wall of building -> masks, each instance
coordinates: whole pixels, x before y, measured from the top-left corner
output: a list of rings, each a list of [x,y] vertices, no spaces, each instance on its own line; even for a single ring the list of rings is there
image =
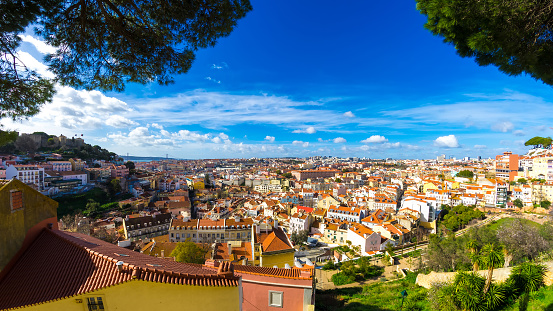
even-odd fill
[[[45,220],[50,219],[54,220],[52,225],[57,226],[57,211],[58,203],[34,190],[17,179],[14,179],[0,188],[0,271],[19,250],[23,244],[27,232],[37,224]],[[11,190],[22,190],[23,208],[13,211],[11,209]]]
[[[104,302],[104,307],[106,311],[118,310],[131,310],[135,311],[144,310],[214,310],[239,310],[239,287],[223,287],[193,286],[151,282],[136,280],[95,291],[91,293],[29,307],[24,309],[29,310],[43,311],[74,310],[83,311],[88,310],[86,300],[87,297],[101,297]],[[80,303],[76,302],[79,298],[82,302]]]
[[[291,252],[277,253],[262,253],[261,256],[261,264],[259,264],[263,267],[271,267],[276,266],[279,268],[284,268],[286,263],[287,264],[291,265],[289,266],[294,266],[294,251],[289,251]]]
[[[242,306],[244,311],[273,310],[292,310],[296,311],[307,310],[312,310],[311,302],[312,290],[312,280],[303,280],[280,278],[247,274],[242,274],[242,282],[244,297]],[[278,291],[283,292],[283,303],[282,308],[274,307],[269,307],[269,291]]]

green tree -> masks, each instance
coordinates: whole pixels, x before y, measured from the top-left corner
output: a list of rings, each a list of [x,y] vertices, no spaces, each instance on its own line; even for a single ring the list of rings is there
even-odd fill
[[[541,147],[546,148],[550,148],[552,142],[552,138],[550,137],[543,137],[537,136],[535,137],[534,137],[525,142],[525,146],[534,146],[534,148]]]
[[[444,42],[454,45],[458,55],[475,59],[476,63],[481,66],[495,65],[501,71],[509,75],[518,75],[525,73],[549,85],[553,85],[553,43],[551,33],[553,29],[553,21],[550,1],[542,0],[533,1],[527,0],[507,0],[503,1],[491,0],[417,0],[417,9],[428,18],[425,27],[434,34],[444,38]]]
[[[49,44],[57,48],[56,52],[47,56],[46,61],[60,84],[80,88],[122,91],[128,82],[146,83],[155,82],[165,85],[173,82],[172,75],[185,73],[190,69],[197,49],[215,46],[217,38],[228,36],[241,18],[252,9],[249,0],[223,1],[212,0],[186,1],[168,0],[160,3],[142,0],[119,1],[103,0],[80,1],[40,0],[13,1],[0,0],[0,10],[3,14],[0,24],[0,110],[0,117],[18,118],[31,116],[37,113],[41,105],[51,100],[54,92],[53,81],[42,77],[22,65],[13,65],[16,60],[16,52],[21,40],[18,36],[30,25],[36,26],[36,33]]]
[[[547,200],[542,201],[540,202],[540,206],[545,209],[549,209],[551,205],[551,202]]]
[[[189,240],[185,240],[187,241],[178,243],[174,250],[171,252],[170,256],[175,258],[175,261],[187,263],[191,263],[204,264],[205,260],[205,255],[208,251],[204,248],[199,246],[195,243],[194,243]]]
[[[456,174],[457,177],[472,178],[474,177],[474,173],[472,171],[468,170],[461,170],[460,172]]]
[[[308,234],[306,230],[303,230],[299,231],[295,231],[292,233],[290,238],[294,245],[301,245],[307,242],[308,236]]]
[[[116,194],[122,191],[122,188],[119,179],[113,179],[107,184],[107,188],[110,195],[112,197]]]
[[[527,180],[524,178],[520,178],[516,181],[520,184],[527,184]]]
[[[492,280],[493,272],[494,268],[497,268],[502,266],[504,262],[503,254],[503,250],[502,246],[497,246],[494,244],[485,244],[481,251],[480,258],[482,265],[488,269],[488,273],[483,293],[486,294],[490,288]]]
[[[130,170],[134,170],[135,168],[135,163],[132,161],[128,161],[124,164],[126,168]]]
[[[14,143],[18,138],[18,132],[14,131],[9,131],[0,130],[0,146],[3,146],[9,143]]]
[[[523,201],[522,203],[521,199],[518,198],[513,201],[513,205],[516,207],[521,208],[524,206]]]

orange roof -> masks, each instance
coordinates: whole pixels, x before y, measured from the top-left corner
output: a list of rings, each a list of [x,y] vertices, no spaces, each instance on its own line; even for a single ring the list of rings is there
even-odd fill
[[[280,250],[293,249],[291,244],[289,244],[288,239],[285,234],[281,229],[277,228],[265,238],[262,243],[263,252],[282,251]]]

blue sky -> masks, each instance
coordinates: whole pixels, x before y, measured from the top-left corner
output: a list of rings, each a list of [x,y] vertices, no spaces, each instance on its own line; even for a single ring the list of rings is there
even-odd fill
[[[423,28],[425,17],[418,12],[414,1],[381,2],[367,1],[348,1],[339,5],[334,1],[252,1],[253,9],[228,37],[220,39],[215,47],[198,51],[192,69],[186,74],[175,77],[175,84],[169,86],[147,85],[130,85],[121,93],[76,90],[61,86],[53,102],[44,106],[40,114],[23,122],[1,121],[5,127],[23,132],[44,131],[51,134],[83,135],[86,142],[99,145],[120,154],[190,158],[265,157],[326,155],[351,157],[434,158],[438,155],[490,157],[508,150],[525,154],[524,141],[534,136],[551,136],[549,117],[553,112],[553,88],[526,76],[510,77],[501,73],[494,67],[478,67],[473,60],[457,57],[454,47],[446,44]],[[21,57],[26,63],[47,75],[46,68],[38,62],[49,49],[32,38],[32,33],[28,32],[21,47]]]

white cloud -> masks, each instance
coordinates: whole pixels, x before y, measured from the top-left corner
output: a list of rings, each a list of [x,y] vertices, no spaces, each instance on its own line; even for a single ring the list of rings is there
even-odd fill
[[[514,124],[510,122],[501,122],[494,124],[491,128],[492,130],[500,132],[509,132],[513,130],[514,128]]]
[[[215,83],[219,84],[222,82],[219,80],[217,80],[213,78],[208,76],[209,77],[205,77],[205,79],[211,81]]]
[[[343,114],[345,117],[352,118],[356,116],[350,111],[346,112]]]
[[[527,134],[524,131],[520,130],[517,130],[513,131],[513,134],[516,136],[524,136]]]
[[[332,140],[334,141],[332,142],[337,143],[345,143],[346,141],[347,140],[342,137],[338,137]]]
[[[222,62],[220,65],[214,64],[210,67],[213,69],[222,70],[220,69],[228,68],[228,64],[226,62]]]
[[[292,142],[292,144],[297,145],[301,145],[305,148],[309,146],[309,142],[305,142],[296,140]]]
[[[47,78],[53,79],[56,76],[52,72],[48,70],[48,66],[39,61],[29,54],[29,53],[21,51],[17,51],[16,55],[18,59],[17,64],[19,66],[25,66],[27,69],[35,71],[40,75]]]
[[[30,43],[41,53],[44,54],[51,54],[55,53],[57,49],[54,47],[49,45],[45,42],[35,38],[29,35],[19,35],[22,41]]]
[[[266,136],[264,140],[269,141],[271,143],[273,143],[275,141],[275,137],[273,136]]]
[[[474,145],[474,149],[485,149],[488,147],[485,145]]]
[[[153,123],[152,125],[151,123],[151,127],[161,130],[165,129],[162,127],[164,126],[162,126],[157,123]]]
[[[437,138],[434,142],[435,145],[439,147],[456,148],[460,147],[460,146],[456,137],[454,136],[456,135],[450,135],[446,136],[442,136]]]
[[[302,133],[313,134],[317,132],[317,130],[313,127],[311,126],[304,129],[301,129],[295,130],[291,133]]]
[[[384,136],[378,135],[373,135],[368,138],[364,140],[361,141],[361,142],[366,144],[369,143],[381,143],[389,141]]]
[[[172,137],[182,140],[186,141],[190,141],[203,142],[210,139],[210,135],[208,134],[201,134],[187,130],[180,130],[176,133],[173,133]]]
[[[139,124],[135,122],[119,115],[112,115],[105,121],[106,125],[107,125],[118,128],[128,127]]]

